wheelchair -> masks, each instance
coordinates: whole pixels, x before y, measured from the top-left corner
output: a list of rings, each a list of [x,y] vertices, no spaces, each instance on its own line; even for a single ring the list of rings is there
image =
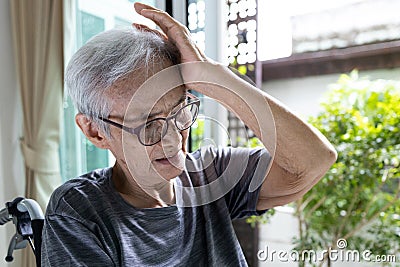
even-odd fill
[[[12,201],[6,203],[6,207],[0,210],[0,226],[12,221],[15,226],[16,232],[12,237],[9,244],[7,255],[4,259],[8,262],[13,261],[13,252],[14,250],[26,248],[28,244],[29,244],[33,251],[35,256],[36,264],[39,267],[41,266],[41,245],[42,237],[41,237],[44,221],[44,216],[41,208],[35,200],[18,197]]]

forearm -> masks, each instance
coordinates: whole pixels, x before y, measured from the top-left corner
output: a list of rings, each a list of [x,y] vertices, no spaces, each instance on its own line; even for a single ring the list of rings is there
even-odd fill
[[[236,75],[227,68],[219,64],[202,63],[196,65],[190,80],[200,82],[190,83],[188,87],[214,99],[222,104],[237,115],[260,139],[268,149],[274,146],[275,141],[279,152],[287,156],[299,156],[304,155],[304,151],[313,154],[306,157],[312,157],[319,148],[323,154],[328,150],[334,150],[328,140],[313,127],[302,120],[280,102],[271,96],[248,83]],[[273,120],[275,125],[271,124],[266,125],[260,124],[261,120],[265,121],[266,116],[269,120]],[[271,140],[274,130],[276,131],[276,136],[277,140]],[[270,114],[256,113],[260,111],[272,112]],[[267,128],[273,125],[276,129],[267,129]]]
[[[262,189],[261,197],[269,198],[285,195],[293,195],[304,190],[317,182],[329,168],[336,159],[336,152],[327,139],[316,129],[302,120],[276,99],[256,88],[238,77],[225,67],[211,63],[208,67],[201,70],[196,69],[197,81],[210,81],[209,85],[201,82],[191,84],[189,87],[216,100],[233,112],[256,134],[271,153],[275,152],[274,163],[275,168],[271,170],[277,172],[268,177],[268,187]]]

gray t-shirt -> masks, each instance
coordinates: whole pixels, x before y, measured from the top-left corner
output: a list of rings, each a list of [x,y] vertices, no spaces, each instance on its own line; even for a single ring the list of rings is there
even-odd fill
[[[233,229],[231,220],[252,215],[258,215],[266,211],[256,211],[256,207],[260,186],[271,159],[269,153],[264,149],[215,148],[209,147],[187,155],[186,163],[187,169],[176,180],[177,205],[160,208],[137,209],[126,202],[115,189],[111,179],[112,173],[111,168],[97,170],[67,182],[54,192],[47,208],[43,232],[42,259],[42,266],[219,266],[247,266],[245,259]],[[193,199],[187,198],[187,188],[204,188]],[[231,178],[235,183],[228,182],[225,178]],[[193,207],[188,207],[188,201],[192,201]]]

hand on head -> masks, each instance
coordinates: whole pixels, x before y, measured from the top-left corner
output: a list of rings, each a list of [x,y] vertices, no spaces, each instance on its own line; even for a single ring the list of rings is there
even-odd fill
[[[148,5],[136,2],[134,6],[137,13],[155,22],[161,29],[169,41],[175,45],[180,52],[181,56],[181,63],[184,63],[198,61],[209,61],[206,57],[199,49],[194,43],[191,38],[189,30],[183,25],[174,19],[165,12]],[[133,26],[140,30],[145,31],[155,31],[143,25],[134,23]],[[157,31],[160,35],[161,33]]]

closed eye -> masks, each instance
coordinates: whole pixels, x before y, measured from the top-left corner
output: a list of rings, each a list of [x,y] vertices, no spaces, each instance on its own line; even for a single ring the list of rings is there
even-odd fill
[[[168,116],[170,116],[174,114],[185,104],[186,104],[186,95],[183,95],[175,105],[174,105],[172,109],[168,114]],[[167,112],[160,111],[149,115],[149,117],[147,118],[147,122],[148,121],[158,118],[161,114],[166,114]],[[162,118],[166,118],[164,117],[159,117]]]

